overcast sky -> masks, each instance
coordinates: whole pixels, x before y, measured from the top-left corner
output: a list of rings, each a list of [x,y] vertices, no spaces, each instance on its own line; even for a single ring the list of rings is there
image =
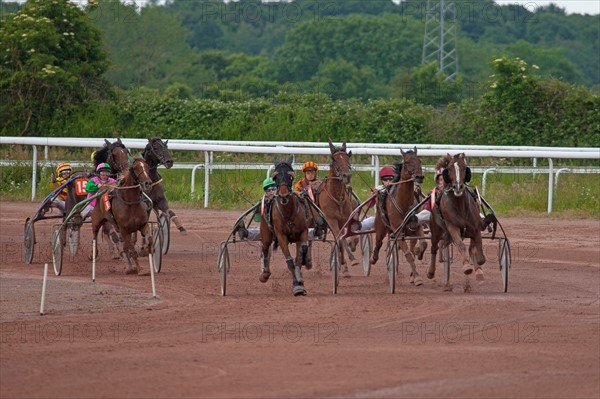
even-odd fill
[[[516,3],[521,4],[528,8],[529,10],[533,11],[538,7],[544,6],[553,3],[566,10],[568,14],[576,13],[597,15],[600,14],[600,0],[560,0],[556,1],[534,0],[494,0],[499,4],[503,5]],[[148,0],[125,0],[125,3],[129,4],[133,2],[142,5]],[[87,0],[73,0],[78,3],[87,3]],[[20,3],[26,2],[25,0],[15,0]],[[203,1],[201,0],[187,0],[190,1]],[[12,0],[0,0],[2,2]],[[427,0],[418,0],[422,2]],[[266,0],[270,2],[274,0]],[[416,1],[414,0],[406,0],[409,1]]]
[[[589,14],[596,15],[600,14],[600,0],[573,0],[551,1],[543,1],[535,0],[531,1],[523,0],[496,0],[496,3],[503,5],[508,4],[520,4],[533,11],[537,6],[541,7],[553,3],[566,10],[568,14],[576,13],[583,14]]]

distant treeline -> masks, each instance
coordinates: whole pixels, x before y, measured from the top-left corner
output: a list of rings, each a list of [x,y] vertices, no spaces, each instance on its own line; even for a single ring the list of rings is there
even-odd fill
[[[353,0],[296,0],[289,2],[198,0],[172,0],[161,6],[153,2],[140,9],[117,0],[90,1],[84,9],[62,0],[30,0],[21,7],[15,3],[2,3],[0,33],[0,135],[116,136],[127,137],[160,134],[166,137],[209,139],[305,140],[347,140],[351,141],[600,146],[599,76],[600,28],[597,16],[568,15],[558,7],[500,6],[489,0],[457,0],[459,77],[451,82],[438,72],[435,64],[420,64],[427,1]]]

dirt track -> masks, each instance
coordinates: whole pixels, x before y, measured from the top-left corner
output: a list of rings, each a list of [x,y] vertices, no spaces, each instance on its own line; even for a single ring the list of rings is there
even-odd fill
[[[466,280],[455,263],[449,292],[437,280],[427,280],[422,288],[407,285],[407,264],[402,262],[396,295],[388,294],[383,255],[369,277],[363,277],[361,268],[351,269],[352,278],[341,280],[339,294],[330,294],[329,246],[317,243],[314,269],[304,273],[308,297],[292,297],[290,280],[279,252],[275,252],[274,273],[267,285],[258,281],[259,259],[256,245],[242,244],[232,247],[227,297],[221,297],[216,263],[218,244],[225,238],[239,213],[194,209],[177,211],[190,233],[181,237],[173,228],[171,246],[157,280],[158,299],[151,299],[149,276],[129,276],[109,271],[112,259],[101,253],[95,286],[90,282],[91,263],[84,254],[65,261],[62,277],[49,277],[45,317],[38,316],[43,262],[50,261],[50,220],[36,223],[36,256],[32,265],[22,263],[23,222],[35,211],[36,204],[0,203],[1,248],[0,283],[0,394],[1,398],[196,397],[224,398],[257,397],[513,397],[598,398],[600,394],[600,224],[598,220],[503,219],[514,250],[508,294],[501,293],[501,280],[494,248],[487,244],[486,280],[481,283],[470,281],[470,292],[465,293]],[[85,226],[82,251],[89,251],[90,232]],[[421,262],[418,269],[424,276],[425,262]]]

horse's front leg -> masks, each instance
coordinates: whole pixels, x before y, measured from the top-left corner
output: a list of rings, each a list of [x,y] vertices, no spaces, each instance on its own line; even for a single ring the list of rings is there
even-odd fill
[[[370,261],[371,265],[377,263],[379,256],[379,252],[382,246],[384,237],[385,237],[387,230],[385,226],[381,220],[376,216],[375,223],[375,232],[376,234],[375,243]]]
[[[409,282],[415,286],[419,286],[423,284],[423,280],[417,272],[413,254],[409,249],[409,244],[405,241],[399,241],[400,248],[401,248],[404,254],[406,259],[411,267],[411,272]]]
[[[126,274],[133,274],[137,273],[137,269],[132,263],[133,255],[135,254],[137,258],[137,254],[135,252],[131,238],[131,235],[125,231],[121,228],[120,230],[121,236],[123,239],[123,247],[122,256],[126,264]],[[138,260],[136,258],[136,265]]]
[[[168,210],[168,214],[170,218],[175,224],[179,231],[181,235],[187,235],[187,231],[178,218],[174,211],[169,208]]]
[[[460,228],[450,224],[447,224],[447,229],[452,239],[452,241],[458,249],[463,261],[463,273],[466,275],[470,275],[473,271],[473,266],[470,261],[466,246],[462,240]]]
[[[278,234],[278,239],[280,246],[282,252],[286,260],[287,265],[290,272],[292,276],[293,288],[293,296],[306,295],[306,291],[303,286],[303,277],[301,271],[300,266],[296,265],[294,259],[291,255],[289,248],[289,242],[287,236],[283,235],[279,236]]]
[[[259,277],[259,281],[263,283],[267,282],[271,274],[270,269],[270,265],[271,245],[273,241],[273,237],[270,231],[263,230],[269,228],[261,226],[261,242],[262,246],[261,257],[261,274]]]
[[[471,260],[473,264],[477,264],[475,272],[477,280],[483,281],[485,276],[481,267],[486,261],[485,256],[483,253],[482,242],[481,235],[476,232],[475,237],[470,239],[469,252]]]

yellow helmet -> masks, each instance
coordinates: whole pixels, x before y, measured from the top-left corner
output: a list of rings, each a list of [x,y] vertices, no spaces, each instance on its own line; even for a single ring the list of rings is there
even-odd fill
[[[318,167],[317,164],[311,161],[307,161],[302,167],[302,173],[304,173],[306,169],[310,169],[311,168],[315,170],[316,171],[318,171]]]
[[[57,175],[60,175],[61,173],[62,172],[68,170],[69,172],[73,170],[72,169],[71,165],[67,162],[62,162],[64,163],[61,163],[57,166],[56,171]]]

